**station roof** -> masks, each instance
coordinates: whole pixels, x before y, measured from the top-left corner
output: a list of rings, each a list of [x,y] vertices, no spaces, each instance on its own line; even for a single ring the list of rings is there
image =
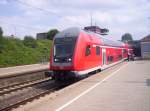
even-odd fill
[[[142,42],[150,42],[150,34],[140,40]]]

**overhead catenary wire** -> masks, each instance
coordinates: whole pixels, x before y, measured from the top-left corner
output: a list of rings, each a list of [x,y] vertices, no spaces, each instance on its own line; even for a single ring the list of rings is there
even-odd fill
[[[10,25],[13,30],[14,30],[13,32],[12,35],[17,36],[19,32],[17,31],[17,27],[20,27],[24,29],[24,32],[26,30],[27,32],[26,33],[28,33],[28,31],[34,30],[33,32],[35,33],[35,32],[39,32],[40,30],[45,30],[41,28],[34,27],[29,25],[19,24],[19,23],[10,23],[10,22],[6,22],[5,20],[2,19],[0,19],[0,23],[2,23],[1,25],[3,24],[7,24]],[[16,27],[16,26],[18,26]],[[29,30],[27,31],[27,30]]]
[[[40,11],[52,14],[58,17],[63,17],[57,14],[52,11],[48,10],[38,7],[34,6],[20,0],[14,0],[17,2],[23,5],[25,5],[32,8],[40,10]]]
[[[67,21],[67,24],[69,20],[70,22],[75,24],[81,27],[81,23],[80,25],[76,20],[72,20],[68,18],[65,18],[65,16],[57,14],[57,13],[50,10],[45,9],[38,7],[34,6],[31,4],[26,3],[25,1],[19,0],[14,0],[13,3],[14,1],[18,3],[26,6],[27,7],[33,8],[40,11],[44,12],[46,12],[42,14],[48,14],[56,16],[54,17],[58,17],[61,18],[59,17],[63,18],[63,20]],[[15,34],[16,34],[16,30],[18,30],[15,28],[19,27],[26,28],[24,29],[31,30],[36,30],[34,31],[38,30],[36,31],[42,30],[46,30],[44,28],[36,27],[35,27],[31,25],[17,23],[13,22],[13,24],[11,21],[11,23],[3,19],[0,19],[0,22],[3,23],[8,24],[12,26]],[[12,0],[8,0],[6,1],[10,3],[11,1]]]
[[[32,25],[28,25],[17,23],[13,23],[7,22],[2,19],[0,19],[1,24],[2,23],[5,23],[13,26],[17,26],[25,28],[27,28],[35,30],[42,30],[42,28],[36,27],[30,26]]]
[[[52,11],[38,7],[32,5],[27,3],[20,0],[14,0],[20,4],[33,8],[41,11],[47,13],[51,15],[52,14],[56,16],[57,17],[65,17],[63,16],[58,14]],[[80,26],[82,25],[78,22],[74,21],[73,21],[68,18],[63,18],[67,21],[69,21],[74,23]]]

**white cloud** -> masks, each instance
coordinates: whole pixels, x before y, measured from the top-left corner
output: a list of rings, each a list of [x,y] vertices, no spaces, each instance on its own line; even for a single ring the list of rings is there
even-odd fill
[[[2,5],[6,5],[8,3],[7,0],[0,0],[0,4]]]
[[[92,12],[93,18],[93,23],[99,25],[104,28],[105,27],[110,29],[110,36],[117,40],[121,38],[121,35],[127,32],[130,32],[136,38],[134,39],[139,39],[149,33],[150,21],[149,17],[150,3],[148,0],[94,0],[73,0],[75,1],[69,0],[19,0],[23,2],[30,5],[29,6],[21,4],[22,3],[13,2],[17,5],[17,10],[20,10],[22,13],[18,15],[12,16],[2,16],[1,14],[0,18],[3,18],[8,21],[15,24],[22,24],[27,26],[31,28],[20,28],[21,26],[16,25],[17,33],[18,31],[19,35],[24,35],[28,33],[34,35],[35,35],[36,32],[41,31],[46,31],[50,29],[51,28],[57,28],[61,30],[68,27],[76,26],[83,27],[87,25],[90,25],[90,15]],[[5,28],[7,34],[14,31],[10,28]],[[2,4],[2,1],[7,4],[7,0],[0,0],[0,4]],[[36,7],[44,9],[45,11],[39,9],[39,10],[33,7]],[[7,25],[3,24],[4,27],[7,27]]]

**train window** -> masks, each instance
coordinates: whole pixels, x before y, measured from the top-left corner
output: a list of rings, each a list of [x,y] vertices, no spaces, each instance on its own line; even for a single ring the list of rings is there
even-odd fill
[[[113,62],[113,58],[114,60],[113,56],[108,56],[107,59],[109,63]]]
[[[127,54],[127,50],[125,48],[124,50],[124,54]]]
[[[123,49],[123,53],[126,54],[127,52],[127,50],[125,49]]]
[[[118,58],[119,60],[122,59],[122,55],[118,55]]]
[[[100,47],[98,46],[96,46],[96,55],[100,55]]]
[[[91,54],[90,47],[90,46],[89,44],[86,48],[85,56],[87,56]]]

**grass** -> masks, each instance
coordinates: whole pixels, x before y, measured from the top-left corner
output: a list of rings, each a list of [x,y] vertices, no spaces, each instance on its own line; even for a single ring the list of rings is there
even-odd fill
[[[0,68],[3,67],[7,67],[20,65],[33,64],[41,62],[44,60],[45,61],[49,61],[50,48],[51,46],[52,41],[48,40],[36,40],[37,46],[34,48],[28,47],[24,45],[23,41],[15,38],[9,38],[3,37],[3,39],[0,39]]]

